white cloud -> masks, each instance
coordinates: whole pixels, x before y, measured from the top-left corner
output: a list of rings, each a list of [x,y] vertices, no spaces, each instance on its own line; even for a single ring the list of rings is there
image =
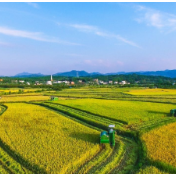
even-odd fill
[[[42,33],[38,32],[32,32],[24,31],[20,30],[12,29],[5,27],[0,26],[0,33],[6,35],[7,35],[15,37],[19,37],[31,39],[39,41],[48,42],[63,44],[70,45],[78,45],[80,44],[65,41],[57,39],[52,37],[46,36]]]
[[[99,36],[103,37],[112,38],[119,40],[125,43],[135,47],[141,48],[140,46],[133,42],[122,37],[122,36],[114,34],[107,32],[103,32],[102,30],[95,26],[78,24],[73,24],[69,25],[69,26],[74,28],[82,32],[87,32],[92,33]]]
[[[84,32],[95,32],[99,29],[97,27],[88,25],[76,24],[70,24],[72,25],[68,25],[70,26]]]
[[[35,8],[39,8],[38,4],[33,2],[26,2],[27,4]]]
[[[145,7],[146,6],[135,6],[137,9],[138,14],[139,12],[139,17],[135,20],[140,23],[144,23],[149,26],[152,26],[159,29],[163,31],[172,31],[176,30],[176,15],[171,14],[159,11],[160,10],[157,10]]]

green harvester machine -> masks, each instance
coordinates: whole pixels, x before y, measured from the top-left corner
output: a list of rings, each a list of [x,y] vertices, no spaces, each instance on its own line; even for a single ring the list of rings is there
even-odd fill
[[[57,101],[58,99],[58,97],[52,96],[50,98],[51,101]]]
[[[108,130],[108,132],[105,131],[101,132],[100,137],[100,144],[107,143],[109,143],[111,146],[112,147],[116,146],[115,145],[115,129],[114,131],[115,125],[109,125]]]
[[[176,117],[176,109],[172,109],[170,110],[170,114],[173,118],[173,116]]]

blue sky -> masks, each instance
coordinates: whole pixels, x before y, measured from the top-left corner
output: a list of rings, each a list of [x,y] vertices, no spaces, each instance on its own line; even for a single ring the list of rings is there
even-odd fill
[[[99,72],[103,73],[124,71],[128,72],[133,71],[150,71],[170,69],[176,69],[176,63],[176,3],[121,3],[117,2],[113,3],[63,3],[59,2],[51,3],[1,3],[0,4],[0,75],[12,75],[23,72],[51,74],[73,70],[84,70],[88,72]]]

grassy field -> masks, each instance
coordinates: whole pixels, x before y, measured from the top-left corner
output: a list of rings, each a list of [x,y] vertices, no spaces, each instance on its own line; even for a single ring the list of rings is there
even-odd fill
[[[175,147],[176,135],[176,118],[170,116],[170,109],[176,109],[176,90],[164,89],[126,88],[119,88],[115,87],[107,88],[100,88],[93,86],[88,87],[65,89],[61,91],[47,91],[37,92],[38,89],[25,90],[23,94],[18,94],[19,89],[1,89],[0,91],[8,94],[2,95],[0,101],[0,173],[19,173],[23,174],[28,173],[57,173],[100,174],[127,174],[131,173],[142,174],[157,174],[176,173]],[[106,130],[109,124],[115,124],[116,136],[116,145],[112,149],[109,144],[103,145],[99,144],[99,136],[101,131]],[[49,101],[51,94],[59,97],[59,101]],[[15,91],[9,95],[9,91]]]

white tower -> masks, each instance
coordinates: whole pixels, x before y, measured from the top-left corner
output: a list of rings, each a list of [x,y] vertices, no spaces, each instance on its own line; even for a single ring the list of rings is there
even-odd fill
[[[52,74],[51,76],[51,81],[53,81]]]

